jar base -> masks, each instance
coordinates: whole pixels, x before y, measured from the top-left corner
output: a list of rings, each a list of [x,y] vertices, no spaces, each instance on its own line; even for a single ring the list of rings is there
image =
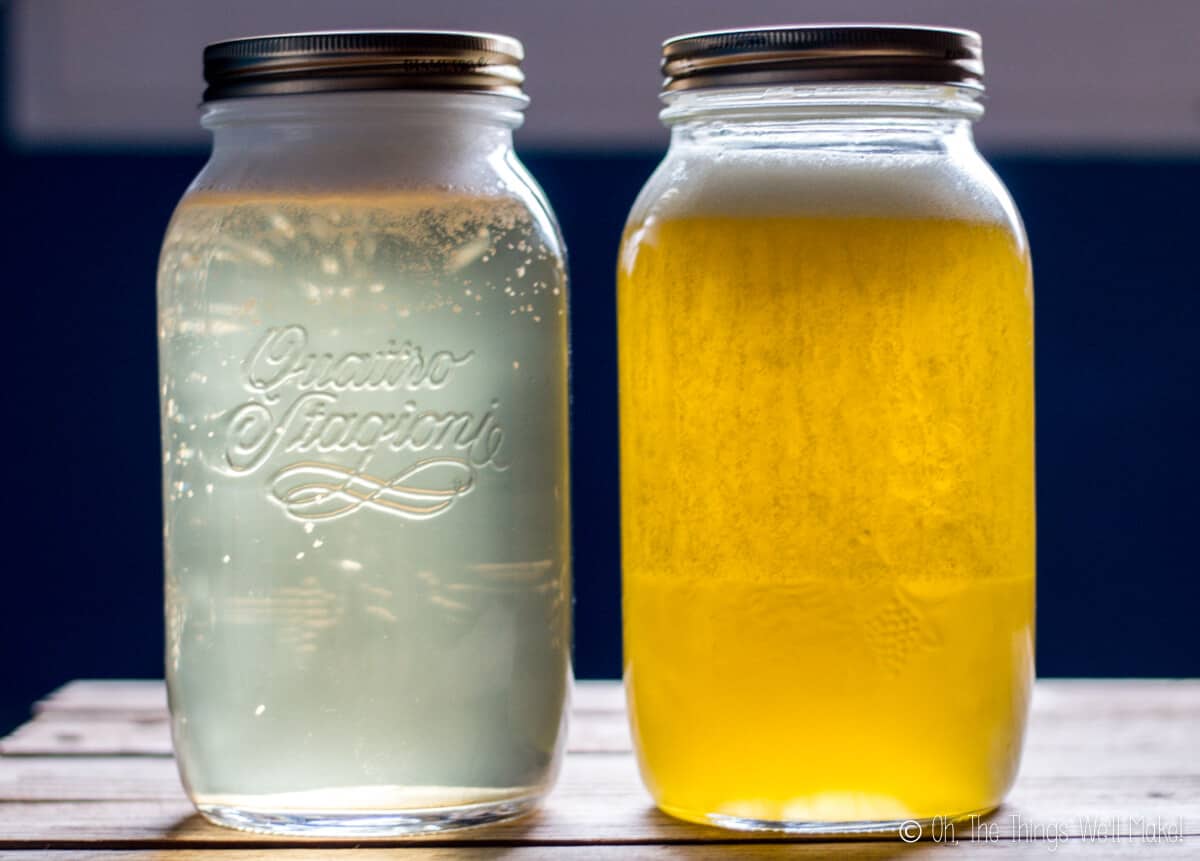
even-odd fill
[[[476,804],[435,808],[402,810],[320,811],[286,810],[272,811],[237,807],[221,804],[197,804],[197,809],[206,820],[220,826],[254,833],[300,837],[348,838],[402,836],[473,828],[514,819],[532,812],[538,805],[542,796],[534,795]]]
[[[660,805],[662,811],[676,818],[736,831],[763,831],[822,838],[839,837],[856,838],[869,837],[898,838],[908,843],[923,839],[942,840],[954,824],[984,817],[996,809],[998,805],[949,815],[910,819],[833,821],[815,820],[765,820],[713,813],[697,814],[693,812]]]

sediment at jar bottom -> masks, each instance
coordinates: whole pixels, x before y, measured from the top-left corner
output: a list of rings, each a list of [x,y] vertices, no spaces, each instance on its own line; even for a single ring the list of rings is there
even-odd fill
[[[619,278],[620,376],[625,665],[633,726],[643,777],[659,805],[686,818],[789,822],[874,822],[959,814],[997,805],[1016,774],[1033,671],[1034,529],[1032,314],[1028,259],[1019,238],[1004,224],[884,214],[858,217],[657,216],[627,231]]]

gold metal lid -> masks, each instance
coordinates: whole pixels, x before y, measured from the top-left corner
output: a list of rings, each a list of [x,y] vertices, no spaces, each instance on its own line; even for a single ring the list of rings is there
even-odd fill
[[[936,83],[982,89],[983,64],[980,35],[969,30],[891,25],[832,24],[705,32],[674,37],[663,43],[663,92],[716,87],[831,83]]]
[[[365,31],[301,33],[246,38],[210,44],[204,52],[205,101],[252,96],[391,89],[478,91],[521,96],[523,47],[518,40],[504,35],[445,31]]]

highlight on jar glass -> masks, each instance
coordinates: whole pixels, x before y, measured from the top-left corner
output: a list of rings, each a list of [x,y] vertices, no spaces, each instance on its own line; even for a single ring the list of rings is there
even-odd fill
[[[983,113],[979,35],[961,30],[849,25],[720,32],[674,38],[664,45],[664,122],[671,128],[671,147],[630,214],[619,259],[619,360],[625,681],[641,774],[659,807],[678,818],[736,828],[821,833],[894,832],[907,820],[963,817],[999,806],[1017,772],[1033,677],[1035,552],[1032,282],[1028,244],[1010,196],[974,147],[971,124]]]
[[[512,152],[512,132],[523,116],[521,45],[504,35],[431,32],[359,32],[262,37],[211,45],[206,51],[203,123],[215,137],[212,156],[175,211],[162,250],[158,287],[165,514],[167,673],[174,744],[184,785],[203,816],[221,825],[276,833],[353,835],[438,830],[508,818],[530,810],[551,787],[560,764],[570,672],[566,280],[562,241],[543,195]]]

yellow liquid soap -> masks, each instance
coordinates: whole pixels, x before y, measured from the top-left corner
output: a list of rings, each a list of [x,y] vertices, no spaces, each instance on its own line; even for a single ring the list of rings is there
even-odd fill
[[[658,804],[669,813],[701,822],[726,817],[773,822],[886,821],[958,815],[996,807],[1015,778],[1033,674],[1035,540],[1031,283],[1027,250],[1003,225],[944,217],[756,215],[657,217],[629,225],[619,271],[620,379],[626,685],[643,778]]]

